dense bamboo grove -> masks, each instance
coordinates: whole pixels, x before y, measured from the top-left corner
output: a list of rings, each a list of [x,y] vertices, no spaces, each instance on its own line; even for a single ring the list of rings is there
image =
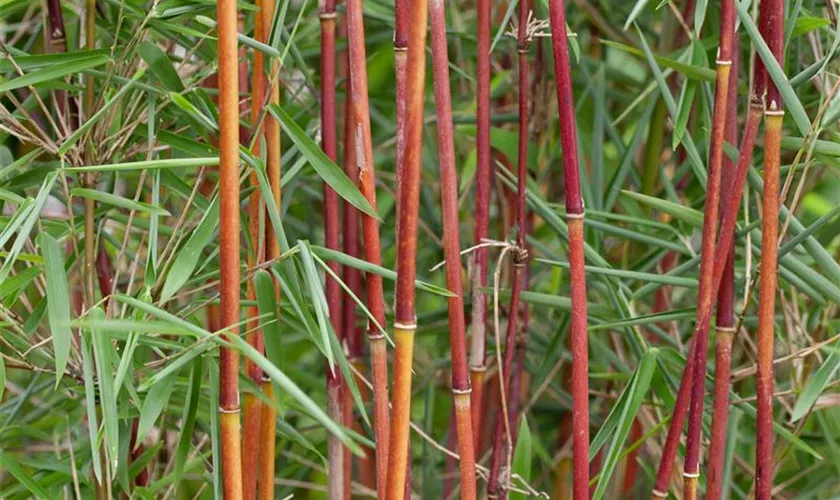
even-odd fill
[[[840,113],[837,3],[814,0],[631,1],[256,0],[252,1],[7,0],[0,7],[0,498],[327,498],[786,499],[838,497],[840,240]]]

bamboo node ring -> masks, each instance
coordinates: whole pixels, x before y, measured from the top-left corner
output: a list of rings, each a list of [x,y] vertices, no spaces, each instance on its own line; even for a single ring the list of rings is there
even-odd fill
[[[386,338],[384,334],[380,332],[377,333],[368,335],[369,339],[369,341],[373,342],[383,340]]]
[[[657,489],[653,489],[652,494],[654,496],[661,498],[666,498],[667,496],[667,492],[663,492]]]
[[[698,472],[691,472],[693,473],[688,472],[684,472],[683,475],[683,477],[688,478],[698,478],[700,477],[700,473]]]
[[[451,390],[454,395],[467,395],[471,394],[473,388],[459,389],[453,387]]]
[[[394,328],[396,329],[407,330],[411,330],[413,331],[417,329],[417,325],[416,322],[409,323],[395,322],[394,324]]]
[[[218,410],[220,413],[229,414],[236,414],[240,413],[241,410],[239,408],[231,409],[227,409],[223,407],[220,406]]]
[[[716,62],[717,65],[726,66],[731,66],[732,64],[732,60],[723,60],[717,59]]]
[[[337,13],[333,11],[334,12],[323,12],[319,14],[319,18],[321,21],[332,20],[336,19],[337,17]]]
[[[716,330],[719,332],[724,333],[733,333],[736,331],[736,327],[732,326],[716,326]]]
[[[567,212],[565,216],[569,219],[584,219],[585,215],[585,211],[581,211],[580,213],[571,213]]]

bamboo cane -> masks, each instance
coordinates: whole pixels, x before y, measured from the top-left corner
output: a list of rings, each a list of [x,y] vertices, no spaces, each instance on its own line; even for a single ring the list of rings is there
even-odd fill
[[[415,313],[415,289],[420,171],[421,166],[426,38],[428,19],[428,0],[416,0],[411,5],[408,42],[406,77],[405,142],[402,168],[402,183],[400,193],[401,204],[398,215],[400,221],[397,252],[397,274],[394,339],[396,346],[394,362],[394,390],[392,404],[392,418],[389,448],[387,490],[386,495],[389,500],[402,500],[405,493],[405,483],[407,475],[409,439],[409,420],[414,336],[417,327]]]
[[[712,427],[709,448],[709,458],[706,497],[711,500],[721,498],[727,422],[728,418],[732,344],[735,332],[734,301],[734,247],[728,252],[727,261],[717,299],[715,357],[714,393]],[[733,63],[728,90],[729,102],[727,110],[726,141],[731,144],[737,144],[737,91],[739,60],[736,37],[733,53]],[[724,198],[727,202],[733,195],[731,187],[733,182],[735,162],[725,156],[725,167],[722,174],[722,184],[726,189]],[[723,217],[721,212],[721,226]]]
[[[239,318],[240,251],[239,246],[239,133],[237,24],[236,4],[234,0],[217,0],[218,33],[220,161],[220,263],[221,329],[227,329],[226,336],[232,337],[238,334],[237,329]],[[223,491],[226,499],[238,500],[242,498],[238,371],[239,359],[236,351],[222,345],[220,349],[220,395],[219,406],[221,433]]]
[[[364,30],[361,0],[347,0],[347,25],[349,45],[350,86],[351,90],[349,101],[352,107],[353,121],[353,143],[354,161],[358,171],[360,190],[372,206],[376,208],[375,177],[371,137],[366,65]],[[385,336],[373,322],[368,322],[368,331],[371,355],[376,451],[376,485],[378,498],[384,498],[386,493],[390,431],[388,403],[388,374]],[[367,306],[376,322],[383,328],[386,322],[382,277],[369,272],[366,276]],[[378,266],[381,262],[378,221],[368,215],[361,214],[365,260]]]
[[[779,226],[778,219],[780,200],[779,186],[780,150],[784,112],[780,93],[773,80],[766,77],[764,179],[762,213],[762,231],[757,339],[758,351],[757,357],[756,432],[757,437],[756,460],[756,500],[767,500],[771,498],[773,478],[773,397],[774,375],[773,358],[775,311],[775,299],[777,279]],[[777,62],[782,65],[784,45],[784,3],[779,0],[766,0],[760,5],[763,23],[766,28],[764,36],[770,50]]]
[[[442,211],[444,226],[444,253],[447,288],[454,294],[448,300],[448,311],[452,373],[451,387],[453,399],[460,464],[461,480],[461,499],[476,499],[475,453],[472,420],[469,371],[467,363],[462,273],[460,258],[460,226],[458,212],[458,186],[455,162],[455,151],[450,88],[449,65],[444,5],[442,0],[433,0],[429,8],[435,99],[437,119]]]
[[[684,473],[684,496],[686,500],[696,500],[698,479],[700,472],[700,452],[702,433],[702,419],[705,396],[705,379],[708,337],[708,319],[703,316],[712,309],[716,293],[713,287],[713,277],[709,274],[714,268],[715,250],[720,202],[720,179],[722,166],[724,137],[727,119],[727,109],[729,97],[728,88],[732,63],[734,28],[734,0],[721,0],[721,10],[720,39],[718,52],[714,111],[711,136],[701,250],[700,277],[694,347],[697,359],[694,363]]]
[[[489,235],[489,213],[491,178],[490,125],[490,21],[491,12],[490,0],[477,0],[477,43],[476,159],[475,231],[473,244],[480,245]],[[472,263],[471,284],[472,306],[470,327],[471,334],[470,364],[472,421],[476,447],[479,445],[483,402],[486,348],[486,331],[487,295],[481,290],[487,286],[487,274],[488,270],[487,249],[480,247],[475,250]]]
[[[564,0],[550,0],[550,19],[556,76],[564,166],[567,216],[568,220],[570,275],[572,310],[571,335],[573,367],[572,378],[573,418],[573,484],[574,498],[586,498],[589,493],[589,472],[588,467],[589,445],[588,372],[588,348],[586,302],[586,286],[584,266],[584,207],[581,195],[571,74],[569,61]]]

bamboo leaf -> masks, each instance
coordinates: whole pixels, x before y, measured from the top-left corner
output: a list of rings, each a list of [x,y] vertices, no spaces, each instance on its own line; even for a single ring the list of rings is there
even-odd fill
[[[35,498],[47,500],[51,498],[49,494],[42,487],[38,479],[34,478],[21,467],[19,463],[12,458],[12,456],[0,450],[0,464],[3,470],[7,472],[31,493]]]
[[[291,139],[322,179],[345,200],[366,214],[380,221],[380,219],[375,210],[361,193],[358,188],[347,176],[315,143],[294,121],[282,108],[276,105],[271,105],[268,110],[279,122],[284,131]]]
[[[200,257],[205,248],[210,242],[218,227],[219,219],[219,208],[218,197],[216,197],[195,230],[181,249],[177,254],[167,274],[161,294],[160,300],[165,303],[184,285],[193,273],[198,263]]]
[[[656,359],[658,350],[654,348],[644,354],[641,359],[638,367],[628,387],[625,391],[628,396],[624,400],[624,405],[615,405],[608,418],[608,422],[613,414],[617,415],[614,430],[609,433],[612,437],[609,447],[606,452],[596,491],[593,496],[593,500],[599,500],[604,496],[611,477],[620,458],[623,445],[629,434],[630,430],[647,392],[656,367]],[[592,449],[590,453],[597,450]]]
[[[0,83],[0,93],[4,93],[24,87],[29,86],[34,86],[50,81],[62,79],[66,76],[79,73],[86,70],[108,63],[110,59],[106,54],[98,54],[85,58],[57,63],[40,68],[13,79]]]
[[[169,216],[169,212],[156,206],[141,202],[139,202],[106,192],[95,189],[83,188],[74,188],[70,190],[71,195],[94,200],[104,204],[133,211],[143,212],[156,215]]]
[[[56,381],[57,386],[66,368],[71,347],[70,308],[69,291],[63,256],[57,241],[45,232],[39,235],[39,245],[42,251],[45,265],[47,306],[48,317],[55,357]]]
[[[524,483],[530,484],[532,465],[532,439],[530,429],[528,425],[527,418],[522,417],[520,424],[512,463],[512,469],[513,473],[519,476]],[[510,500],[521,500],[526,498],[526,495],[516,492],[511,492],[509,496]]]
[[[218,155],[214,157],[178,159],[160,159],[143,161],[97,165],[63,168],[68,172],[111,172],[141,170],[149,170],[179,168],[191,168],[217,166],[219,163]]]
[[[670,215],[677,219],[697,228],[702,228],[703,220],[703,214],[698,211],[680,204],[654,197],[631,191],[623,190],[621,194],[645,204]]]
[[[174,92],[181,92],[185,89],[182,81],[169,58],[158,46],[147,41],[138,44],[137,49],[140,56],[148,65],[150,70],[154,75],[164,86],[167,89]]]
[[[115,396],[111,357],[111,340],[106,330],[92,328],[90,332],[93,348],[100,399],[100,403],[105,431],[105,438],[107,449],[106,455],[110,460],[112,471],[117,471],[119,459],[119,432],[117,412],[117,400]],[[98,308],[93,308],[90,312],[90,317],[95,321],[103,321],[106,315]]]
[[[809,378],[805,387],[796,402],[790,418],[790,422],[797,422],[808,413],[831,379],[840,367],[840,355],[838,350],[834,348],[828,358],[820,366],[816,373]]]

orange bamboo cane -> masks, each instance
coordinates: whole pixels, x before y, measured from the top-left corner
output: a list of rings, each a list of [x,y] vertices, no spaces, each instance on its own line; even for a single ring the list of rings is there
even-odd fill
[[[218,35],[220,160],[220,286],[221,308],[220,328],[228,330],[225,336],[232,337],[238,335],[240,279],[239,218],[239,97],[237,35],[237,12],[235,0],[217,0]],[[220,349],[220,397],[219,404],[221,436],[223,490],[226,499],[238,500],[242,497],[238,370],[239,363],[238,352],[222,345]]]
[[[402,168],[402,183],[400,193],[401,205],[398,215],[399,221],[399,238],[397,250],[397,277],[394,338],[396,346],[394,364],[394,387],[387,487],[387,499],[400,500],[404,498],[407,472],[409,440],[409,422],[414,335],[416,330],[415,289],[420,171],[421,166],[426,36],[428,17],[428,0],[415,0],[411,5],[408,42],[408,64],[406,70],[405,147]]]
[[[780,93],[773,80],[767,77],[766,82],[767,90],[765,100],[765,143],[763,201],[762,208],[762,230],[757,341],[758,349],[757,358],[756,431],[757,437],[756,460],[756,500],[767,500],[771,498],[773,482],[773,395],[774,378],[773,355],[775,324],[775,298],[777,281],[780,195],[779,191],[780,149],[784,111]],[[764,36],[772,54],[782,67],[784,43],[784,3],[779,0],[765,0],[761,5],[761,15],[765,30]]]

